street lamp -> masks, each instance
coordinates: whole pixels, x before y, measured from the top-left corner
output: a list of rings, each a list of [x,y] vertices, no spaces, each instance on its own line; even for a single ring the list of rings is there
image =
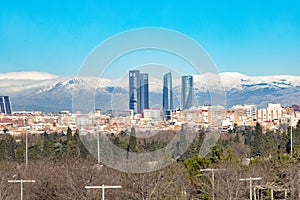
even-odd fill
[[[207,168],[205,169],[200,169],[201,172],[208,172],[206,171],[211,172],[211,176],[212,180],[211,182],[212,186],[212,200],[214,200],[214,178],[215,180],[214,173],[215,171],[224,170],[226,169],[219,169]]]
[[[25,119],[26,124],[25,139],[25,159],[26,169],[28,166],[28,129],[29,131],[28,124],[28,119]]]
[[[102,189],[102,200],[105,200],[105,189],[118,189],[123,187],[121,186],[105,186],[103,183],[102,186],[85,186],[86,189]]]
[[[258,180],[262,180],[262,178],[261,177],[255,178],[249,177],[251,178],[247,178],[239,179],[241,181],[250,181],[250,200],[252,200],[252,181]]]
[[[23,200],[23,183],[33,183],[36,181],[34,180],[25,180],[21,179],[19,180],[8,180],[8,183],[20,183],[20,199]]]
[[[292,117],[291,115],[290,122],[290,153],[292,157],[293,151],[293,140],[292,125]]]
[[[101,159],[100,154],[101,156],[100,151],[100,135],[99,130],[98,132],[96,127],[97,125],[98,124],[94,123],[94,130],[97,135],[97,164],[99,168],[100,166],[100,170],[101,169],[103,165],[101,165],[101,161],[100,157]]]

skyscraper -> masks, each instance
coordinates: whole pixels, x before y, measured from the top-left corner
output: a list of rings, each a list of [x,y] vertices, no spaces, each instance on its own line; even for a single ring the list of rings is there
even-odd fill
[[[141,74],[139,70],[130,70],[129,73],[129,109],[133,110],[134,112],[139,114],[141,113],[143,109],[148,109],[149,107],[149,87],[148,80],[149,78],[147,73],[142,73]]]
[[[141,73],[140,76],[140,107],[139,114],[140,113],[144,110],[142,109],[149,109],[149,78],[148,73]]]
[[[130,70],[129,73],[129,109],[133,110],[135,114],[136,113],[140,113],[139,110],[140,110],[139,105],[140,107],[140,71],[138,70]]]
[[[9,96],[0,96],[0,113],[8,114],[12,114],[12,111],[11,104]]]
[[[168,72],[168,73],[164,75],[163,80],[163,108],[164,112],[173,110],[173,102],[172,85],[172,76],[171,72]]]
[[[193,76],[189,75],[185,75],[187,76],[182,76],[182,93],[181,91],[182,99],[182,108],[184,109],[188,109],[192,107],[193,105]]]

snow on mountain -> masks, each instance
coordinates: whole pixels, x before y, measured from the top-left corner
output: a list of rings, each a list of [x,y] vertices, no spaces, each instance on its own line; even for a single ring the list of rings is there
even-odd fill
[[[211,86],[220,88],[222,84],[226,91],[231,90],[242,90],[247,88],[250,89],[273,88],[284,88],[300,86],[300,76],[289,76],[285,75],[275,76],[248,76],[240,73],[232,72],[224,72],[226,73],[214,74],[209,73],[195,76],[196,83],[197,85],[197,81],[200,82],[199,86],[204,80],[206,84]],[[219,80],[218,77],[219,75],[221,82],[215,80]]]
[[[11,95],[14,109],[53,111],[58,111],[62,109],[67,109],[71,110],[72,104],[72,91],[83,92],[95,94],[97,105],[105,110],[112,104],[119,105],[127,108],[128,102],[128,77],[126,76],[120,79],[90,77],[58,76],[46,73],[38,72],[14,72],[8,73],[0,74],[0,87],[1,95]],[[210,103],[211,94],[221,92],[225,92],[227,99],[227,105],[230,106],[235,104],[254,103],[260,106],[265,106],[268,102],[279,103],[286,105],[290,105],[294,103],[300,104],[300,76],[290,76],[286,75],[276,76],[248,76],[240,73],[232,72],[227,72],[218,74],[207,73],[194,76],[194,82],[195,94],[198,104]],[[150,104],[161,104],[161,96],[163,85],[163,80],[150,77],[149,81],[150,97]],[[173,89],[176,94],[177,100],[175,101],[180,101],[181,79],[173,79]]]
[[[220,75],[227,90],[228,89],[242,89],[249,88],[253,89],[268,88],[286,88],[300,86],[300,77],[298,76],[289,76],[285,75],[275,76],[247,76],[242,74],[236,73],[221,73]]]

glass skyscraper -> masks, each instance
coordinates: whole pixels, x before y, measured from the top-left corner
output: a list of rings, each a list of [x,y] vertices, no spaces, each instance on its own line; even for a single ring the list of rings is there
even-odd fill
[[[182,89],[181,93],[182,97],[182,108],[184,109],[188,109],[192,107],[193,105],[193,76],[189,75],[185,75],[187,76],[182,76]]]
[[[130,70],[129,73],[129,109],[133,110],[134,112],[139,114],[141,113],[143,109],[145,109],[149,108],[149,87],[148,80],[149,78],[147,73],[140,73],[140,70]]]
[[[163,110],[165,111],[169,111],[173,110],[173,102],[172,85],[172,76],[171,72],[168,72],[168,73],[164,75],[163,80]]]
[[[12,111],[11,104],[9,96],[0,96],[0,113],[8,114],[12,114]]]
[[[149,78],[148,73],[141,73],[140,76],[140,105],[139,112],[140,114],[143,110],[144,109],[149,109]]]

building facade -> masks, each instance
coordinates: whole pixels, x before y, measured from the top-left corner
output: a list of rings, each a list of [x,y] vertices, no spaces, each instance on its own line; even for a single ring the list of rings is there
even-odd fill
[[[165,117],[166,120],[170,119],[170,114],[173,109],[173,100],[172,83],[172,76],[171,72],[168,72],[168,73],[164,75],[163,80],[163,109]]]
[[[140,97],[140,71],[138,70],[130,70],[129,73],[129,109],[134,111],[134,113],[139,113]]]
[[[149,107],[149,77],[147,73],[140,73],[140,70],[130,70],[129,73],[129,109],[134,111],[135,114],[141,114],[142,110],[144,109],[148,109]]]
[[[9,96],[0,96],[0,113],[8,114],[12,114],[12,109],[10,100]]]
[[[182,89],[181,93],[182,97],[182,101],[181,105],[183,109],[188,109],[192,107],[193,105],[194,92],[193,91],[193,76],[189,75],[185,75],[187,76],[182,76],[182,85],[181,83]]]
[[[149,109],[149,77],[148,73],[141,73],[140,76],[140,98],[139,113],[140,113],[145,109]]]

